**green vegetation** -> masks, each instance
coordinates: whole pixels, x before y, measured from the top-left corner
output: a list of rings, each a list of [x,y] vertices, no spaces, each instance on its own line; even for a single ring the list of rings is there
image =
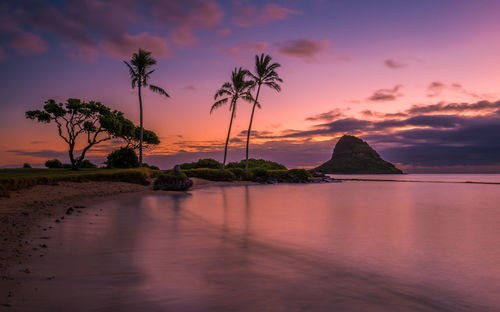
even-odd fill
[[[283,165],[276,162],[266,160],[262,159],[254,159],[252,158],[247,161],[243,160],[239,162],[231,162],[225,167],[228,168],[246,168],[244,169],[260,168],[268,170],[287,170],[287,168]]]
[[[43,110],[37,110],[27,111],[25,114],[28,119],[36,120],[43,123],[49,123],[54,122],[57,126],[59,136],[68,144],[69,150],[69,156],[71,163],[71,168],[76,171],[80,166],[90,148],[102,142],[115,138],[123,138],[136,128],[131,121],[125,118],[122,113],[118,111],[114,111],[99,102],[85,102],[78,99],[69,99],[64,103],[57,103],[51,99],[46,101]],[[74,155],[75,149],[78,149],[76,145],[80,136],[85,138],[85,144],[79,157]]]
[[[252,85],[251,81],[244,80],[249,73],[247,70],[241,68],[235,68],[232,73],[230,82],[225,82],[220,89],[216,91],[214,98],[216,102],[211,105],[210,114],[216,109],[227,103],[230,99],[230,105],[229,109],[231,112],[230,122],[227,136],[225,144],[224,155],[222,166],[223,170],[225,168],[227,153],[227,149],[228,145],[233,121],[235,117],[237,101],[241,98],[249,102],[253,100],[253,98],[249,90]]]
[[[139,162],[142,166],[142,154],[144,137],[143,118],[143,113],[142,96],[141,91],[143,87],[149,86],[149,89],[154,92],[169,97],[169,96],[165,90],[157,86],[149,84],[149,79],[154,70],[151,70],[152,66],[156,64],[156,60],[151,57],[151,52],[140,49],[139,48],[138,53],[134,53],[129,63],[125,61],[123,62],[128,66],[131,83],[133,90],[137,85],[140,110],[140,122],[139,145]]]
[[[260,110],[261,106],[258,101],[260,90],[262,85],[267,86],[273,89],[278,92],[280,92],[281,88],[279,84],[277,84],[282,82],[282,80],[279,76],[274,70],[282,66],[278,63],[274,63],[270,64],[272,58],[268,55],[261,54],[260,57],[257,54],[255,57],[255,73],[249,72],[249,76],[252,78],[253,82],[251,89],[257,87],[256,96],[255,94],[249,126],[247,133],[246,152],[246,159],[245,170],[249,170],[249,161],[248,157],[250,136],[255,109],[257,106]]]
[[[147,164],[148,163],[143,163],[141,167],[148,168],[154,170],[160,170],[160,168],[156,166]]]
[[[137,168],[135,169],[83,169],[76,171],[68,169],[0,169],[0,194],[7,195],[9,190],[17,190],[41,184],[55,184],[64,181],[76,182],[99,181],[119,181],[146,185],[149,184],[148,179],[160,175],[161,171],[157,170],[151,170],[147,168]]]
[[[28,163],[24,163],[23,166],[23,168],[28,168],[28,169],[33,167]]]
[[[122,139],[123,138],[127,144],[125,147],[127,148],[131,148],[135,150],[140,149],[140,127],[135,127],[135,129],[123,135]],[[143,129],[143,148],[147,148],[151,146],[156,145],[155,146],[160,144],[160,140],[155,132],[149,130]]]
[[[63,165],[61,161],[57,159],[51,159],[53,160],[48,160],[45,162],[45,166],[48,168],[54,169],[59,168],[63,168]]]
[[[135,168],[139,167],[139,160],[133,148],[127,148],[123,147],[108,154],[106,164],[108,168]]]
[[[222,164],[216,160],[211,158],[206,158],[208,159],[200,159],[196,162],[186,163],[184,163],[180,165],[181,169],[194,169],[203,168],[218,169],[222,169]]]
[[[205,169],[199,168],[201,169],[193,169],[183,170],[183,171],[188,177],[192,177],[209,180],[214,181],[231,181],[236,180],[236,176],[230,170],[224,169]]]

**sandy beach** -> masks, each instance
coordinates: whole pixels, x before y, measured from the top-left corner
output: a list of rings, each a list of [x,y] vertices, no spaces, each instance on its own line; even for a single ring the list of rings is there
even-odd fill
[[[102,201],[113,200],[150,194],[176,193],[175,192],[153,191],[151,185],[147,186],[122,182],[86,182],[82,183],[70,182],[62,182],[55,185],[38,185],[31,188],[11,192],[10,198],[0,198],[0,238],[2,243],[0,250],[0,306],[9,307],[9,300],[15,296],[16,288],[20,286],[22,282],[13,277],[12,270],[29,263],[38,257],[42,257],[51,251],[46,244],[39,242],[48,239],[50,231],[61,223],[69,215],[77,216],[92,213],[86,207]],[[230,182],[215,182],[201,179],[193,178],[193,190],[215,186],[232,185],[243,185],[256,184],[253,182],[242,181]],[[30,274],[29,268],[25,268],[23,273]]]

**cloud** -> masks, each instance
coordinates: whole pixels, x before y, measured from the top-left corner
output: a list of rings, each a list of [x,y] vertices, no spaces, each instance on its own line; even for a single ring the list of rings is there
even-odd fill
[[[20,30],[8,44],[11,47],[17,51],[22,54],[39,54],[45,52],[48,48],[47,44],[46,44],[45,40],[38,35]]]
[[[188,85],[182,88],[185,90],[195,90],[196,89],[194,85]]]
[[[198,41],[198,40],[193,34],[191,29],[187,27],[182,27],[175,29],[172,33],[172,38],[175,43],[182,46],[191,46],[195,45]]]
[[[390,58],[385,60],[384,61],[384,65],[388,67],[388,68],[395,69],[399,69],[407,67],[408,64],[401,61]]]
[[[129,0],[118,0],[96,1],[78,0],[47,3],[28,0],[20,0],[11,2],[1,8],[3,16],[8,17],[0,23],[0,33],[15,38],[21,38],[11,44],[14,48],[25,51],[43,52],[46,48],[42,36],[48,35],[56,37],[71,56],[87,59],[92,59],[98,56],[103,50],[113,57],[123,57],[123,51],[137,50],[139,46],[131,47],[136,44],[145,44],[159,51],[158,58],[167,57],[172,55],[164,38],[171,37],[174,42],[180,45],[189,46],[195,44],[198,40],[193,33],[194,30],[217,27],[222,20],[223,12],[214,0],[191,0],[187,1],[175,0],[166,1],[156,0],[147,0],[140,2]],[[166,27],[156,27],[151,34],[130,32],[130,30],[152,22],[161,23]],[[24,38],[19,37],[20,32],[24,33]]]
[[[441,113],[462,113],[464,114],[490,112],[495,110],[500,109],[500,101],[493,102],[487,101],[480,101],[473,103],[440,103],[428,105],[415,105],[406,111],[410,114],[418,114]]]
[[[4,49],[0,46],[0,61],[6,59],[6,57],[7,57]]]
[[[280,20],[284,20],[288,18],[292,15],[298,14],[298,12],[294,10],[275,4],[268,4],[260,8],[251,6],[243,6],[239,5],[233,10],[234,12],[233,18],[235,23],[238,27],[250,27],[252,26],[266,24],[273,21]]]
[[[259,42],[255,43],[247,42],[241,42],[236,45],[231,47],[226,48],[222,48],[223,51],[235,57],[240,57],[244,54],[252,53],[261,53],[265,51],[268,45],[266,42]]]
[[[368,99],[368,100],[377,102],[384,101],[393,101],[402,96],[404,96],[402,94],[398,93],[399,89],[403,86],[401,85],[396,85],[394,88],[390,89],[380,89],[375,91]]]
[[[217,32],[220,36],[225,37],[229,36],[231,33],[231,29],[227,28],[223,28],[219,30],[217,31],[219,32]]]
[[[317,40],[311,39],[300,39],[296,40],[293,40],[282,43],[277,43],[277,52],[283,55],[290,57],[300,58],[308,61],[315,60],[316,56],[320,53],[324,51],[329,47],[330,43],[328,39]]]
[[[343,110],[337,108],[324,113],[322,113],[310,116],[305,119],[307,121],[332,121],[339,118],[344,116],[343,111]]]
[[[437,97],[441,95],[445,91],[449,91],[460,94],[468,96],[472,98],[478,99],[485,98],[491,98],[491,96],[487,94],[479,94],[466,90],[462,85],[458,83],[454,83],[448,84],[438,81],[432,81],[427,88],[427,97]]]
[[[124,36],[104,43],[104,48],[110,56],[120,59],[125,59],[130,57],[140,47],[145,50],[152,51],[154,56],[158,58],[163,58],[172,56],[172,53],[165,40],[159,37],[150,35],[146,33],[142,33],[138,35],[131,35],[125,34]]]
[[[433,81],[435,82],[431,82],[427,88],[427,96],[430,97],[435,97],[440,95],[445,88],[446,87],[443,83],[438,81]]]

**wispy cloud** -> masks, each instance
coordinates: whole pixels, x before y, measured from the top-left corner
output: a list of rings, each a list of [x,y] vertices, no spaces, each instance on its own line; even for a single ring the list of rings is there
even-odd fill
[[[402,96],[404,95],[398,92],[402,87],[402,85],[396,85],[396,86],[390,89],[380,89],[375,91],[368,99],[368,100],[376,102],[393,101]]]
[[[282,20],[286,19],[293,15],[298,14],[298,12],[294,10],[272,3],[259,7],[248,5],[247,6],[237,5],[234,9],[234,14],[233,16],[235,24],[240,27],[249,27],[257,25],[261,25],[269,23],[273,21]]]
[[[303,59],[303,60],[310,61],[316,60],[317,55],[326,50],[330,45],[330,41],[327,39],[318,40],[312,39],[300,39],[296,40],[287,41],[282,43],[277,43],[277,52],[285,56]]]

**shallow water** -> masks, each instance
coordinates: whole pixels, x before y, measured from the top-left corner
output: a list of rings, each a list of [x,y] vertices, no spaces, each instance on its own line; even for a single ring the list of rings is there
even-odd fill
[[[31,263],[33,274],[27,276],[14,308],[24,311],[278,311],[492,311],[500,308],[500,185],[375,182],[343,182],[344,183],[296,185],[290,184],[216,187],[173,196],[163,194],[100,204],[82,216],[72,216],[53,229],[48,244],[51,251],[47,256]],[[56,276],[53,280],[45,280],[49,276]]]

